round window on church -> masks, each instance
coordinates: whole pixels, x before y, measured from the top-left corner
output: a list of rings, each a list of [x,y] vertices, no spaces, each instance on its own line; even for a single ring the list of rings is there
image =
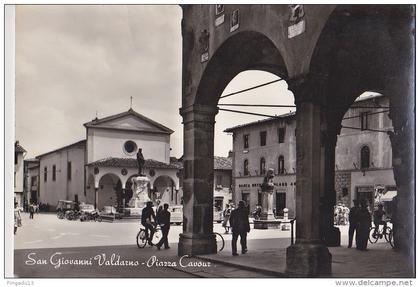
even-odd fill
[[[135,153],[136,153],[137,149],[137,147],[136,143],[130,140],[124,143],[124,150],[127,154],[131,155]]]

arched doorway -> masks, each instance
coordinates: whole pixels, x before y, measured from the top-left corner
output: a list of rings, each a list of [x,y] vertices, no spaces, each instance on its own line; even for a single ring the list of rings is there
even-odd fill
[[[106,206],[110,206],[117,207],[119,206],[119,202],[121,202],[121,182],[118,176],[111,173],[107,173],[101,177],[99,181],[98,200],[98,209],[101,210]]]
[[[174,180],[170,177],[165,175],[161,175],[156,178],[153,183],[153,188],[151,191],[150,197],[154,203],[158,204],[159,205],[166,203],[168,203],[171,207],[171,205],[175,205],[177,201],[176,198],[177,194]]]
[[[413,76],[414,62],[412,55],[413,40],[410,36],[411,32],[411,6],[393,6],[373,5],[369,6],[351,5],[336,6],[329,17],[319,37],[311,59],[310,74],[315,75],[323,82],[323,93],[327,96],[324,105],[324,122],[322,126],[325,144],[323,150],[325,179],[322,190],[321,201],[324,205],[320,225],[324,238],[333,245],[337,237],[336,231],[333,226],[333,206],[337,197],[334,186],[335,152],[337,137],[344,129],[343,117],[351,107],[356,99],[365,91],[375,91],[390,98],[388,115],[392,121],[393,130],[388,131],[392,147],[392,165],[398,192],[398,214],[413,214],[414,206],[414,167],[412,154],[414,146],[413,128],[414,124],[414,114],[410,107],[414,101]],[[414,246],[414,218],[404,216],[404,222],[400,221],[395,224],[395,240],[400,247],[410,253]],[[360,145],[355,166],[360,169],[360,157],[364,145]],[[364,170],[369,170],[371,163],[366,162]],[[361,121],[364,116],[362,112],[356,117]],[[354,190],[346,190],[350,193],[358,192]],[[371,153],[373,148],[366,144]],[[368,148],[364,148],[365,155]],[[361,130],[367,127],[360,126]],[[365,186],[364,193],[368,192]]]
[[[229,82],[242,71],[253,69],[270,72],[282,78],[287,78],[287,69],[280,52],[276,46],[268,37],[261,33],[252,31],[236,33],[225,41],[214,53],[201,76],[197,89],[188,101],[184,97],[181,112],[184,125],[184,166],[183,199],[184,211],[183,232],[180,236],[178,248],[178,255],[191,254],[203,254],[216,253],[216,242],[213,232],[213,222],[214,148],[214,129],[215,117],[218,111],[217,105],[223,91]],[[183,94],[187,97],[191,75],[188,68],[184,63],[183,70]],[[184,45],[184,51],[189,49],[188,45]]]

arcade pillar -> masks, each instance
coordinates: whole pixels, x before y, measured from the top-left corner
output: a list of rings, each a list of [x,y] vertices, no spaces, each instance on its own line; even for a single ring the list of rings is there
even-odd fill
[[[208,106],[198,105],[181,108],[180,113],[183,117],[184,133],[184,168],[183,191],[183,232],[180,236],[178,247],[178,256],[187,255],[209,254],[217,252],[215,237],[213,233],[213,198],[214,132],[215,116],[217,113],[217,108]]]
[[[324,130],[326,131],[322,131],[321,146],[321,161],[322,167],[321,171],[320,208],[320,223],[321,239],[325,242],[327,246],[341,246],[341,234],[339,228],[334,226],[334,207],[336,203],[335,178],[335,150],[337,139],[337,133],[333,131]],[[340,119],[336,120],[340,123]]]
[[[296,159],[297,163],[296,186],[296,244],[292,245],[287,248],[286,260],[287,264],[286,273],[292,277],[306,277],[327,276],[331,274],[331,256],[325,244],[321,239],[320,230],[320,207],[321,181],[324,174],[321,170],[321,101],[319,100],[322,96],[320,88],[316,81],[310,80],[305,78],[296,80],[288,87],[294,92],[297,107],[296,118]]]

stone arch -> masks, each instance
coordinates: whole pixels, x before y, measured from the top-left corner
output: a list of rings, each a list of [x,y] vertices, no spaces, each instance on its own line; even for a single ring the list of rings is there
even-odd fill
[[[119,176],[111,172],[102,174],[99,178],[98,183],[98,196],[97,200],[98,204],[98,209],[101,210],[105,206],[118,206],[118,195],[117,193],[118,189],[121,189],[121,180]]]
[[[280,51],[270,39],[262,33],[253,31],[242,31],[230,37],[219,47],[211,58],[202,75],[199,83],[195,99],[194,104],[216,106],[223,91],[228,84],[235,76],[244,71],[249,70],[259,70],[272,73],[283,79],[287,79],[288,75],[287,68]]]
[[[184,62],[183,77],[183,106],[180,111],[183,117],[184,131],[184,166],[183,199],[184,211],[183,232],[180,236],[178,251],[179,255],[190,254],[203,254],[216,253],[216,243],[213,231],[213,221],[214,159],[214,130],[215,116],[218,111],[217,104],[224,89],[233,78],[241,72],[248,70],[260,70],[273,73],[283,79],[288,77],[287,68],[280,51],[270,39],[262,33],[253,31],[243,31],[234,34],[225,40],[211,57],[204,70],[197,85],[196,94],[191,97],[186,93],[195,89],[186,89],[190,84],[191,73]],[[189,53],[184,57],[189,60]],[[188,48],[184,46],[184,54]]]
[[[171,205],[178,201],[173,197],[177,196],[176,191],[177,190],[176,185],[176,180],[172,177],[168,175],[160,175],[153,179],[153,182],[151,182],[151,185],[153,189],[153,193],[151,195],[151,199],[154,201],[159,200],[160,204],[167,203]]]
[[[335,145],[336,136],[340,131],[342,118],[358,96],[365,91],[374,91],[388,96],[390,100],[390,115],[394,131],[389,133],[391,139],[394,175],[398,190],[398,210],[405,210],[406,215],[409,210],[414,211],[414,160],[412,155],[414,151],[414,112],[412,108],[414,104],[414,58],[413,49],[414,45],[413,30],[413,6],[407,5],[338,5],[330,15],[319,37],[311,58],[310,67],[310,74],[321,79],[326,97],[325,104],[326,133],[330,133],[331,144]],[[396,245],[409,252],[413,249],[414,235],[414,218],[395,223],[395,237]]]

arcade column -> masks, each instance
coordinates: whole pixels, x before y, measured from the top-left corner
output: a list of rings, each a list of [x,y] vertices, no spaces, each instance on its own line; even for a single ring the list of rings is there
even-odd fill
[[[322,172],[321,155],[321,106],[322,90],[317,81],[309,78],[300,78],[289,83],[289,88],[294,92],[295,100],[297,106],[296,117],[296,164],[297,168],[296,179],[296,243],[287,248],[286,259],[287,265],[286,272],[291,277],[306,277],[329,276],[331,273],[331,255],[323,240],[321,240],[320,227],[320,206],[321,184],[324,180],[324,172]]]
[[[337,129],[331,130],[331,125],[329,130],[326,129],[322,131],[321,144],[321,161],[322,166],[321,170],[322,176],[321,174],[320,205],[320,225],[321,239],[325,242],[327,246],[334,246],[336,247],[341,245],[341,234],[339,228],[334,226],[334,207],[336,203],[335,178],[335,150],[337,139]],[[341,120],[337,118],[336,122],[341,126]]]
[[[180,236],[178,247],[178,256],[187,255],[209,254],[217,252],[215,237],[213,233],[213,198],[214,132],[215,116],[218,111],[216,107],[204,106],[200,104],[181,108],[180,113],[183,117],[184,133],[184,168],[183,191],[183,232]]]

